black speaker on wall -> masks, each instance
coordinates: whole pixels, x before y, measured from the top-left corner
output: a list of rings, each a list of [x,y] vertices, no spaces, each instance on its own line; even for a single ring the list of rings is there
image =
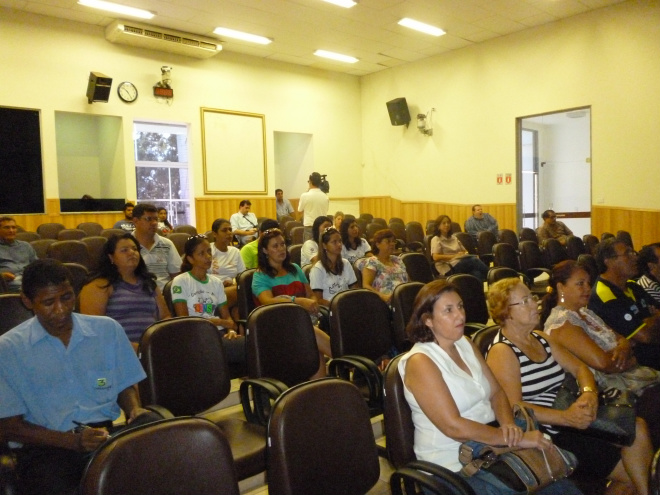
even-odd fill
[[[411,119],[407,103],[405,98],[402,97],[391,100],[386,103],[391,123],[394,126],[406,125],[407,126]]]
[[[86,96],[90,104],[94,102],[108,102],[111,90],[112,78],[98,72],[90,72]]]

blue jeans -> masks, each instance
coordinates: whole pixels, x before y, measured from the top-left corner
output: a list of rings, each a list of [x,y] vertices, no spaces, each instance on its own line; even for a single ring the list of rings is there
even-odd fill
[[[454,274],[458,273],[465,274],[469,274],[474,276],[483,282],[485,281],[489,270],[487,266],[476,256],[470,256],[460,260],[451,270],[450,274]]]
[[[489,472],[481,470],[471,477],[465,477],[466,481],[473,489],[477,495],[514,495],[523,494],[527,492],[517,492],[510,488]],[[582,493],[569,479],[564,479],[551,484],[536,493],[543,495],[582,495]]]

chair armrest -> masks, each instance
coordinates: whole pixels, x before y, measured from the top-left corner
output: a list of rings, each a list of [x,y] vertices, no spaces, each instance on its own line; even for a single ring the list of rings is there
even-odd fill
[[[413,461],[393,473],[390,479],[390,486],[392,495],[412,495],[422,492],[416,490],[416,486],[425,487],[424,492],[445,495],[449,493],[456,495],[475,495],[474,491],[464,479],[457,474],[441,466],[429,462],[421,461]]]
[[[358,373],[358,381],[364,381],[368,390],[368,395],[367,400],[370,408],[382,408],[383,400],[383,378],[382,374],[374,362],[365,357],[356,355],[347,355],[336,358],[333,358],[328,364],[328,375],[333,376],[350,381],[350,373],[353,372],[353,381],[355,381],[355,374]]]
[[[526,275],[532,279],[532,280],[544,273],[549,275],[550,276],[552,272],[548,269],[538,267],[540,268],[530,268],[525,271],[525,275]]]
[[[272,405],[273,402],[285,391],[290,387],[278,380],[270,378],[259,378],[257,379],[247,379],[242,382],[240,386],[239,393],[244,414],[249,423],[257,424],[263,426],[267,425]]]
[[[175,417],[170,411],[162,406],[153,404],[151,405],[143,406],[143,408],[149,411],[159,414],[164,419],[171,419]]]
[[[475,322],[466,322],[465,325],[464,329],[464,333],[466,336],[470,336],[477,332],[477,331],[486,327],[488,325],[484,324]]]

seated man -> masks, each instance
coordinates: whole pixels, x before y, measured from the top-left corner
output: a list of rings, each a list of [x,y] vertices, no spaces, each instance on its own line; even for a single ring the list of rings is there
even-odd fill
[[[589,300],[588,307],[604,320],[611,328],[631,341],[634,346],[633,350],[639,364],[660,369],[660,315],[644,290],[631,279],[636,274],[636,254],[629,246],[615,238],[611,238],[599,243],[596,258],[601,273],[593,287]]]
[[[562,245],[566,245],[568,236],[573,235],[573,232],[562,222],[556,220],[556,213],[552,210],[547,210],[542,213],[542,218],[544,222],[537,230],[537,234],[540,245],[546,240],[552,238],[557,239]]]
[[[276,199],[276,213],[277,221],[280,222],[283,216],[288,215],[295,216],[294,210],[289,200],[284,198],[282,189],[275,189]]]
[[[643,247],[638,256],[637,265],[640,276],[637,282],[647,293],[652,299],[655,305],[660,307],[660,243],[654,243]]]
[[[250,213],[251,203],[249,200],[242,200],[239,205],[239,210],[240,211],[230,216],[230,223],[232,228],[233,234],[237,236],[240,247],[254,240],[257,236],[258,220],[254,213]]]
[[[246,269],[257,268],[258,264],[258,245],[259,237],[266,231],[270,229],[279,228],[279,224],[274,220],[270,219],[265,219],[262,223],[259,229],[260,234],[258,238],[244,246],[240,251],[241,257],[243,260]]]
[[[472,207],[472,216],[466,220],[464,225],[465,231],[471,235],[476,240],[479,232],[484,231],[491,231],[497,238],[499,229],[497,220],[488,213],[484,213],[481,205],[477,204]]]
[[[16,239],[17,230],[16,221],[11,217],[5,216],[0,218],[0,275],[5,281],[8,287],[11,292],[20,292],[23,271],[26,266],[37,259],[37,255],[34,249],[28,242],[22,241]]]
[[[114,229],[119,229],[124,230],[128,232],[133,232],[135,228],[135,225],[133,221],[133,210],[135,205],[131,202],[125,203],[123,212],[125,216],[125,218],[116,222],[113,226]]]
[[[36,315],[0,337],[0,437],[8,440],[16,455],[19,492],[23,495],[75,493],[90,454],[108,438],[114,420],[120,416],[120,406],[130,423],[134,425],[159,419],[158,415],[141,409],[135,385],[146,376],[129,341],[120,325],[110,318],[73,313],[75,298],[68,271],[58,260],[42,259],[30,264],[24,271],[22,293],[24,303]]]

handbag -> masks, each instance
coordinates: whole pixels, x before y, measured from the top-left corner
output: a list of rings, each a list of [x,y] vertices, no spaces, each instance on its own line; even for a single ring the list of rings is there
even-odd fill
[[[459,460],[463,465],[461,473],[466,476],[471,476],[481,469],[488,471],[506,485],[515,491],[533,493],[556,481],[570,476],[577,465],[577,460],[573,454],[560,448],[553,444],[549,449],[527,448],[488,445],[481,442],[468,441],[461,444],[459,451]],[[533,431],[538,429],[538,424],[531,410],[517,404],[514,407],[514,416],[517,425],[521,427],[526,431]]]
[[[626,371],[618,373],[604,373],[594,369],[594,376],[600,388],[604,390],[610,388],[615,388],[624,391],[629,391],[641,396],[646,388],[660,384],[660,371],[646,366],[640,366],[638,365]]]
[[[637,396],[632,392],[615,388],[609,388],[599,393],[599,405],[596,419],[585,429],[579,429],[567,427],[556,427],[563,431],[570,431],[584,436],[596,438],[620,446],[630,446],[634,442],[636,433],[636,408]],[[553,406],[554,409],[566,410],[578,399],[578,385],[575,378],[568,375],[558,390]]]

